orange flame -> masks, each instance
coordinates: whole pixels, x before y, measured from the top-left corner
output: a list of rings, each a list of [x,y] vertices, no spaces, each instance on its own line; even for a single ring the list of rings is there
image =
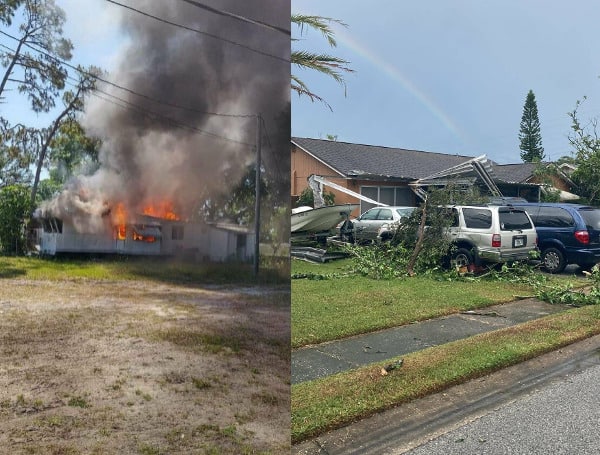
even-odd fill
[[[143,241],[148,243],[152,243],[156,241],[156,237],[151,235],[145,235],[141,234],[134,230],[133,233],[133,240],[138,241]]]
[[[143,214],[154,217],[159,218],[170,220],[180,220],[180,216],[175,213],[174,208],[172,203],[168,201],[161,201],[163,202],[149,204],[143,208]]]
[[[114,238],[118,240],[126,240],[127,236],[127,222],[132,223],[128,218],[128,214],[123,202],[119,202],[112,209],[114,229]],[[142,214],[168,220],[180,220],[181,218],[175,213],[172,202],[164,201],[159,203],[153,203],[146,206],[142,209]],[[149,242],[155,242],[157,237],[150,235],[144,235],[137,232],[134,226],[131,231],[133,240]]]
[[[118,203],[115,208],[114,214],[114,218],[116,222],[116,238],[119,240],[126,240],[126,226],[127,214],[123,203]]]

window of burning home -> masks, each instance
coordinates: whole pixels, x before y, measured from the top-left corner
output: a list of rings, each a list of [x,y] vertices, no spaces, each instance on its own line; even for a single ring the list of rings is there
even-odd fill
[[[184,238],[184,226],[180,225],[174,225],[171,232],[172,234],[171,236],[172,240],[183,240]]]
[[[43,231],[47,233],[62,233],[62,227],[63,225],[62,220],[55,218],[49,218],[43,220]]]
[[[132,231],[132,237],[134,241],[141,241],[151,243],[156,242],[158,237],[161,235],[158,228],[154,226],[135,225]]]

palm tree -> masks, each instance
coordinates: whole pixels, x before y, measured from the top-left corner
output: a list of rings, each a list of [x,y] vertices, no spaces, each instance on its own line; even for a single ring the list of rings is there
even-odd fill
[[[340,58],[327,54],[318,53],[302,50],[293,50],[291,54],[291,62],[298,67],[304,69],[312,69],[329,76],[345,87],[345,81],[342,75],[343,72],[353,72],[353,70],[347,66],[349,62]],[[348,26],[341,21],[327,17],[295,14],[291,14],[291,22],[299,27],[301,36],[309,28],[319,31],[327,40],[331,47],[337,46],[333,31],[330,26],[333,22],[343,26]],[[322,98],[310,90],[304,82],[297,76],[293,74],[291,76],[291,88],[300,96],[304,95],[309,97],[313,101],[317,100],[322,102],[331,109],[331,106]],[[298,41],[298,38],[292,38],[292,41]]]

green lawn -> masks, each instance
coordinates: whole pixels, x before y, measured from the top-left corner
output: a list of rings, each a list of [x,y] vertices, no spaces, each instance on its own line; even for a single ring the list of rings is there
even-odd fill
[[[478,335],[462,340],[430,348],[403,356],[403,366],[385,376],[381,375],[381,367],[397,359],[388,360],[324,378],[292,385],[292,441],[297,442],[403,403],[446,389],[450,386],[484,375],[600,333],[600,306],[594,305],[570,310],[515,326]]]
[[[438,278],[428,275],[389,280],[377,280],[348,273],[351,258],[322,264],[317,264],[299,260],[292,260],[292,276],[309,276],[314,279],[292,279],[291,287],[292,313],[292,347],[296,347],[332,340],[436,317],[513,300],[518,296],[533,295],[532,285],[514,283],[509,281],[442,281]],[[585,282],[575,277],[551,277],[556,282],[572,281],[579,284]]]
[[[403,356],[403,366],[386,376],[381,375],[381,367],[396,360],[392,359],[312,381],[292,385],[292,440],[297,442],[392,407],[525,360],[593,335],[600,333],[600,307],[595,305],[570,310],[544,318],[427,349]],[[545,286],[561,286],[570,283],[575,287],[590,285],[590,281],[582,277],[517,274],[481,280],[449,278],[434,274],[388,280],[375,280],[350,273],[351,259],[323,264],[316,264],[298,260],[292,261],[292,346],[297,347],[344,337],[513,300],[519,296],[532,296],[535,291],[533,283],[546,281]]]

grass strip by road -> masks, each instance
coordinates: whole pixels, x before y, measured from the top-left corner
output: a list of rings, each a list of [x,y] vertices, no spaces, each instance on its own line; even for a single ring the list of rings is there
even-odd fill
[[[381,375],[381,367],[400,358],[392,359],[313,381],[292,385],[292,441],[295,443],[395,406],[445,389],[453,385],[467,381],[540,355],[600,333],[600,304],[570,310],[540,319],[439,346],[403,356],[403,365],[385,376]]]
[[[329,341],[424,320],[511,301],[517,296],[534,295],[534,288],[532,284],[507,280],[463,281],[458,280],[444,281],[439,276],[427,275],[388,280],[376,280],[347,272],[352,259],[323,264],[317,264],[296,260],[292,261],[292,275],[305,275],[325,279],[291,279],[292,348]],[[587,280],[573,276],[554,276],[546,278],[550,283],[563,284],[569,282],[577,286],[583,286]]]

